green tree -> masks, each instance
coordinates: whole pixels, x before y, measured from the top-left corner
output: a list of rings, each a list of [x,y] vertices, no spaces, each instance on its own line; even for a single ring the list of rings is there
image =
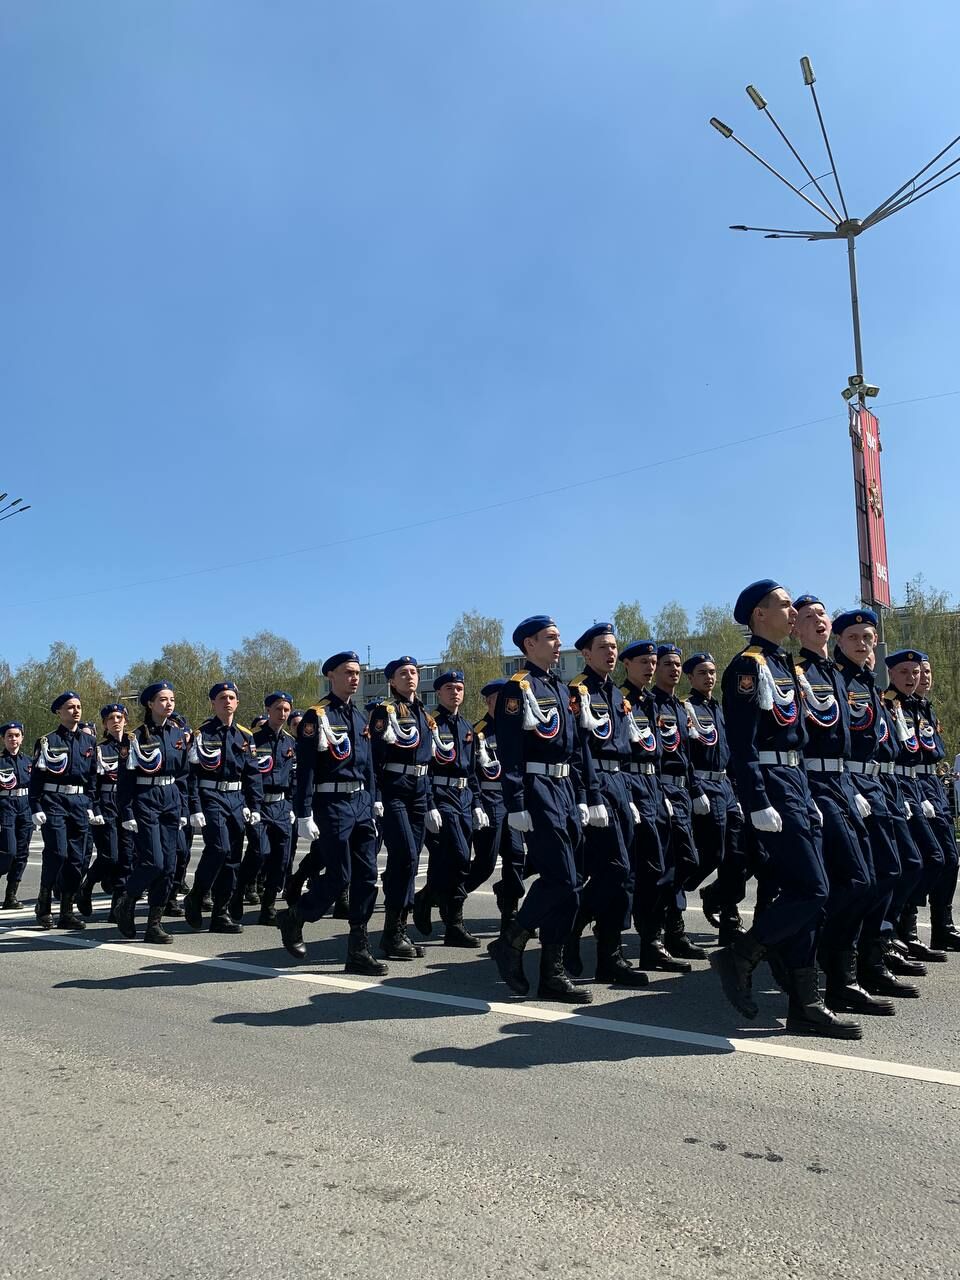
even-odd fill
[[[487,682],[502,675],[503,630],[502,620],[484,616],[476,612],[466,612],[458,618],[448,635],[442,659],[444,666],[464,670],[466,693],[464,705],[465,713],[472,719],[477,719],[483,712],[485,706],[478,690]]]
[[[298,650],[291,642],[269,631],[262,631],[251,637],[244,637],[239,648],[227,654],[225,669],[227,676],[238,684],[242,708],[241,719],[246,724],[263,710],[263,699],[266,694],[277,689],[291,693],[295,706],[303,707],[317,700],[323,686],[317,663],[305,664]]]
[[[0,675],[0,707],[4,720],[14,718],[23,721],[28,746],[43,732],[54,724],[54,718],[49,709],[54,696],[68,689],[75,689],[82,699],[84,719],[93,722],[99,728],[99,708],[117,697],[117,690],[111,686],[90,658],[80,658],[76,649],[62,642],[53,642],[44,660],[29,659],[13,672],[7,667]]]
[[[164,678],[174,685],[178,709],[194,728],[211,714],[208,693],[212,684],[225,677],[223,660],[219,653],[203,645],[182,641],[165,643],[156,659],[134,663],[119,683],[124,693],[130,698],[148,684]]]
[[[714,657],[719,675],[737,653],[743,648],[745,641],[745,629],[734,621],[731,605],[703,605],[698,612],[695,629],[688,639],[684,650],[687,655],[699,651],[711,653]]]

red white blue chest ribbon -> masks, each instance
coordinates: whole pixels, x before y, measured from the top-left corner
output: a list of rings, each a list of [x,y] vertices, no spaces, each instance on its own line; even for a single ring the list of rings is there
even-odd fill
[[[545,710],[540,704],[527,681],[523,681],[520,686],[523,699],[523,730],[532,731],[540,738],[549,740],[555,738],[560,731],[561,719],[559,706],[554,705]]]
[[[199,730],[195,735],[190,749],[189,758],[191,762],[208,771],[217,771],[221,767],[223,755],[223,744],[219,737],[207,737]]]
[[[839,704],[833,690],[827,687],[825,692],[818,692],[814,690],[805,673],[801,669],[798,673],[798,679],[804,704],[805,714],[808,719],[821,728],[831,728],[837,724],[840,716]]]
[[[47,737],[43,736],[40,740],[40,750],[37,762],[38,769],[54,775],[59,775],[66,772],[69,764],[69,750],[65,748],[55,748],[50,746]]]
[[[715,721],[709,718],[704,720],[697,711],[701,709],[689,699],[683,704],[688,716],[688,720],[690,737],[701,742],[704,746],[709,747],[715,746],[719,739],[719,732]]]
[[[484,779],[493,782],[501,777],[501,765],[495,754],[495,740],[489,740],[482,734],[477,734],[477,761]]]
[[[325,709],[321,709],[318,713],[317,751],[328,751],[333,758],[338,761],[346,761],[352,753],[352,743],[347,729],[334,729],[331,725]]]
[[[771,673],[765,661],[761,660],[758,664],[758,703],[761,709],[772,712],[775,720],[780,726],[788,726],[794,724],[798,718],[796,691],[792,680],[781,682],[790,686],[781,690],[780,684]]]
[[[162,744],[156,740],[142,740],[139,734],[135,732],[130,741],[130,749],[127,759],[127,768],[132,770],[139,769],[145,773],[150,774],[159,772],[163,764],[163,755]]]

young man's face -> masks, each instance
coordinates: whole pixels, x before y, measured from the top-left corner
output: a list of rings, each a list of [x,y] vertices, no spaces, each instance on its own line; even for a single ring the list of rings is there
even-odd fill
[[[758,606],[753,612],[751,623],[752,628],[762,628],[765,634],[769,633],[779,640],[785,639],[789,635],[797,617],[796,611],[793,607],[790,595],[784,588],[778,587],[767,596],[763,604]]]
[[[932,688],[932,671],[929,661],[924,661],[919,665],[921,666],[917,692],[924,696],[929,693]]]
[[[530,661],[543,670],[549,670],[558,662],[561,649],[561,642],[559,630],[555,625],[549,625],[523,641],[523,650],[525,655]]]
[[[712,661],[705,661],[697,665],[689,675],[689,680],[692,688],[705,696],[709,696],[715,686],[717,677],[716,666]]]
[[[637,688],[645,688],[652,680],[656,672],[658,659],[655,654],[648,654],[626,659],[624,665],[628,680]]]
[[[17,754],[22,744],[23,735],[21,729],[11,728],[6,731],[3,739],[6,750],[12,755]]]
[[[451,681],[441,686],[437,693],[439,704],[452,713],[457,712],[463,701],[465,691],[463,682]]]
[[[221,690],[212,701],[213,711],[221,720],[225,722],[236,713],[239,701],[237,693],[232,690]]]
[[[607,676],[614,670],[618,657],[618,646],[615,636],[609,633],[594,637],[590,645],[581,651],[581,655],[587,665],[598,675]]]
[[[61,726],[72,729],[78,725],[81,719],[82,713],[82,706],[79,699],[74,698],[69,700],[59,708],[57,713]]]
[[[837,638],[842,653],[852,662],[860,666],[866,665],[869,659],[873,654],[875,649],[877,634],[873,626],[869,624],[858,624],[846,627]]]
[[[663,690],[669,692],[675,689],[679,682],[682,671],[682,661],[680,655],[673,653],[667,653],[658,658],[655,676],[657,685]]]
[[[819,652],[828,642],[831,632],[831,622],[822,603],[804,604],[796,613],[796,620],[793,626],[793,632],[799,640],[802,647]]]
[[[919,684],[921,668],[919,662],[900,662],[890,670],[890,681],[898,691],[906,696],[910,696],[916,692]]]
[[[277,699],[267,710],[267,721],[271,728],[276,734],[284,725],[292,709],[290,702],[283,699]]]

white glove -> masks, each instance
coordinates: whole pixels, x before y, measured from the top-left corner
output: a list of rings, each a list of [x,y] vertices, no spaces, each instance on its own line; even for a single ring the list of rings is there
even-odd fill
[[[489,818],[485,810],[482,807],[478,806],[473,809],[473,830],[479,830],[484,829],[489,827]]]
[[[291,809],[289,818],[291,827],[297,824],[297,819],[293,809]]]
[[[858,793],[855,798],[856,807],[860,817],[865,819],[871,815],[872,809],[868,800],[862,795]]]
[[[298,837],[302,839],[313,840],[319,838],[319,828],[312,817],[300,818],[298,821]]]
[[[704,794],[695,798],[692,802],[692,807],[693,813],[699,816],[707,816],[710,812],[710,802],[707,796]]]
[[[922,812],[924,817],[931,819],[936,816],[936,811],[931,801],[925,799],[922,803]]]
[[[244,806],[242,809],[242,813],[243,819],[245,823],[249,823],[251,818],[251,812],[248,807]]]
[[[39,829],[47,821],[46,814],[42,811],[38,811],[32,814],[32,821],[35,829]]]
[[[589,816],[588,820],[591,827],[600,828],[607,828],[609,825],[609,815],[605,805],[601,804],[594,806],[589,806],[588,811]]]
[[[134,833],[138,831],[138,824],[136,819],[122,821],[122,829]]]
[[[179,820],[179,826],[181,830],[187,826],[187,817],[181,816]]]
[[[904,811],[905,815],[908,820],[912,819],[913,815],[913,811],[911,806],[909,802],[905,800],[904,803]]]
[[[97,826],[101,826],[105,825],[105,820],[102,815],[95,814],[92,810],[88,810],[87,813],[88,819],[91,825]]]
[[[779,813],[773,807],[769,806],[763,809],[751,812],[751,822],[756,830],[769,833],[781,833],[783,828],[782,819]]]
[[[199,831],[203,829],[206,825],[206,819],[202,812],[198,812],[190,815],[189,820],[192,830]]]
[[[589,823],[589,807],[585,804],[579,804],[578,807],[582,827],[586,827]]]
[[[249,813],[248,820],[250,826],[255,826],[261,823],[261,814],[257,811],[253,811]]]
[[[640,813],[634,802],[630,802],[630,810],[635,823],[640,823],[641,819]]]
[[[744,818],[744,813],[741,804],[737,801],[736,807],[736,811],[739,817],[742,819]]]
[[[437,834],[441,829],[443,820],[440,811],[434,808],[427,811],[425,818],[425,826],[427,831],[432,834]]]
[[[813,807],[816,817],[816,822],[822,827],[824,824],[824,819],[823,814],[818,805],[817,806],[814,802]]]
[[[375,818],[382,818],[384,815],[384,807],[382,801],[377,800],[373,804],[373,814]]]
[[[515,813],[509,813],[507,817],[508,825],[512,830],[522,833],[527,833],[533,831],[533,824],[531,816],[528,811],[523,810]]]
[[[672,818],[674,815],[674,810],[671,802],[668,797],[664,797],[664,803],[667,815]]]

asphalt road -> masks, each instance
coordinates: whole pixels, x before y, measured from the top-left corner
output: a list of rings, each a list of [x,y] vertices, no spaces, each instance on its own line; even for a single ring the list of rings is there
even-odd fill
[[[783,997],[768,987],[757,1024],[740,1028],[706,963],[684,977],[656,976],[647,992],[627,993],[596,987],[594,1005],[576,1010],[510,997],[486,956],[429,943],[424,960],[394,964],[383,982],[342,976],[343,922],[308,926],[309,960],[292,968],[274,930],[251,924],[240,938],[191,932],[182,921],[168,921],[173,947],[127,942],[106,921],[104,898],[85,933],[37,932],[31,912],[0,914],[0,1026],[5,1084],[0,1211],[0,1278],[69,1273],[72,1280],[130,1277],[471,1277],[840,1277],[960,1277],[960,1053],[960,958],[930,969],[920,1001],[900,1002],[895,1019],[870,1019],[862,1042],[841,1044],[788,1037],[782,1031]],[[494,899],[481,891],[468,903],[468,919],[481,935],[496,931]],[[38,869],[33,858],[20,895],[32,903]],[[692,932],[713,941],[701,915],[690,912]]]

